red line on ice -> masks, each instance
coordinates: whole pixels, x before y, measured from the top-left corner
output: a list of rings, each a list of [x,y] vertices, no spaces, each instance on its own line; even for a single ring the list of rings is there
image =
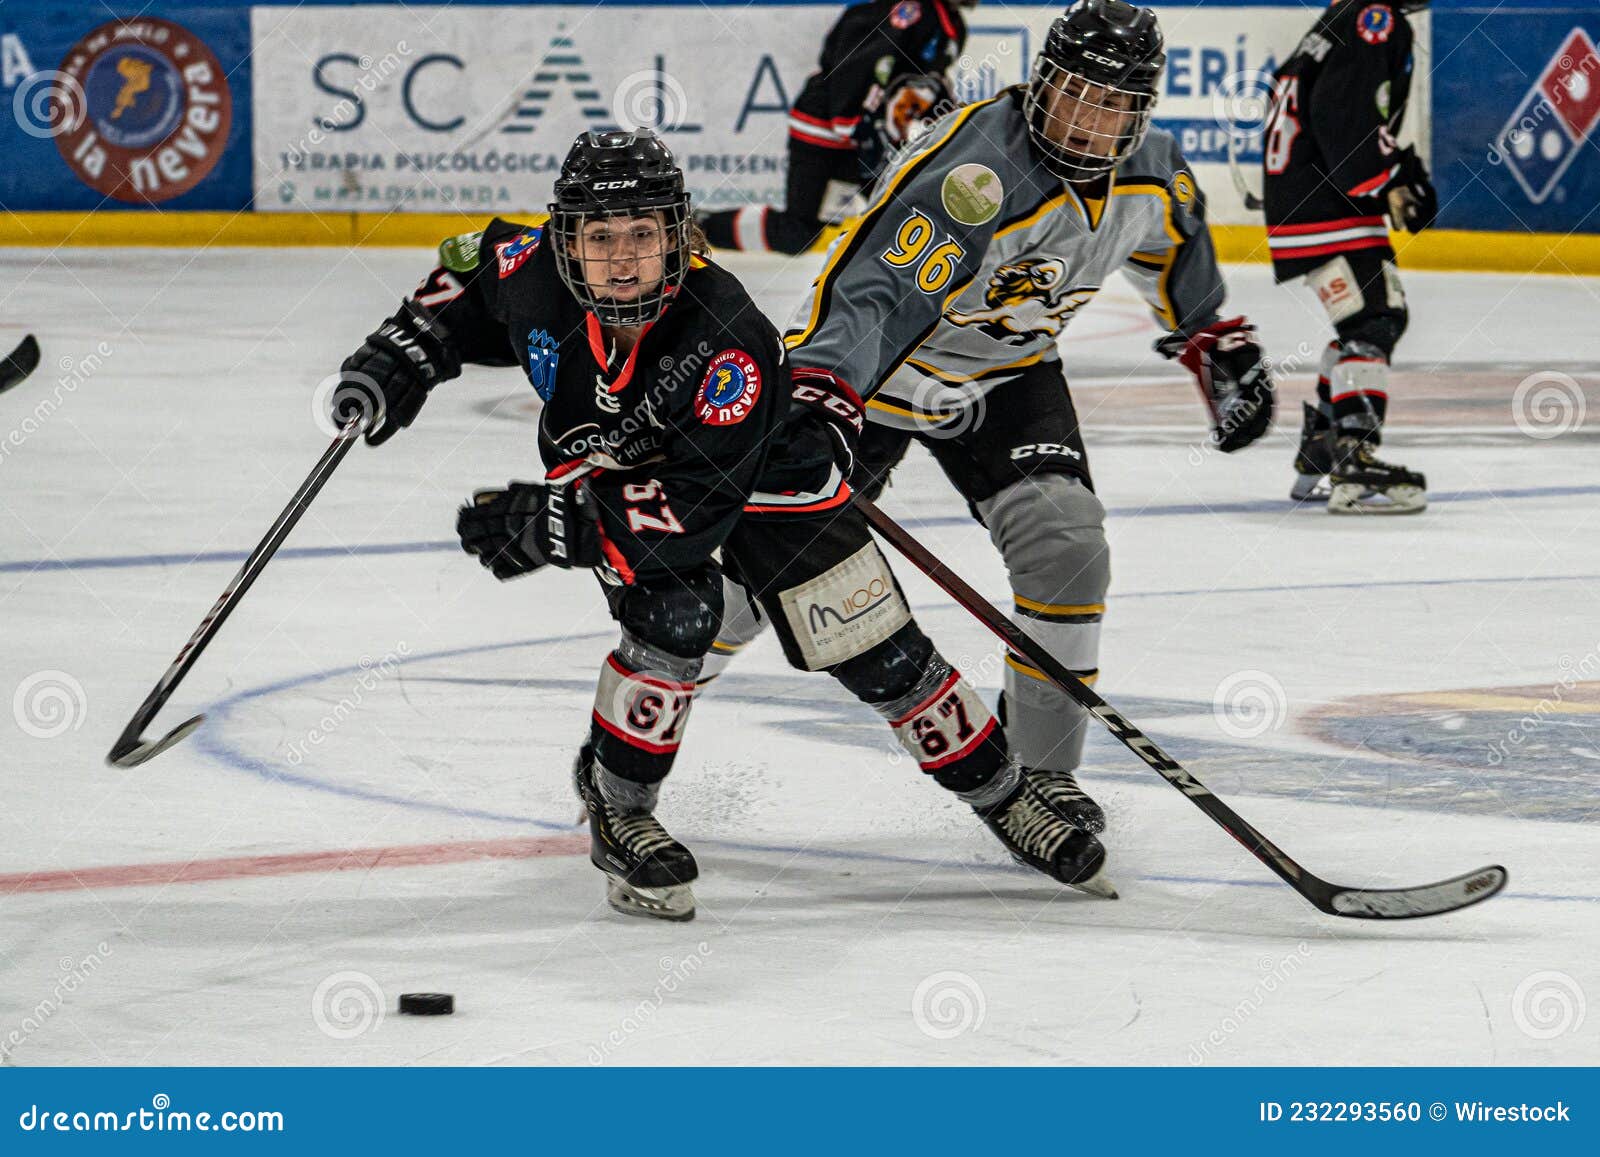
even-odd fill
[[[580,854],[590,848],[587,832],[575,834],[398,846],[99,867],[0,875],[0,895],[120,887],[159,886],[308,873],[438,865],[485,859],[517,859]]]

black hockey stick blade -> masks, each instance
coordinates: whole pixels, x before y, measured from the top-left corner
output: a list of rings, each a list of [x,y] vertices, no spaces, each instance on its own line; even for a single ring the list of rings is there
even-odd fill
[[[121,768],[131,768],[141,765],[189,736],[205,721],[205,715],[198,715],[186,721],[157,741],[143,741],[135,735],[131,740],[124,734],[106,757],[109,764]]]
[[[0,362],[0,394],[19,384],[36,370],[40,361],[40,352],[38,344],[34,336],[29,333],[19,344],[13,352]]]
[[[933,555],[922,543],[862,496],[853,499],[875,530],[918,568],[1015,652],[1103,723],[1114,736],[1315,908],[1334,916],[1367,919],[1400,919],[1442,914],[1482,902],[1499,893],[1508,881],[1506,868],[1496,865],[1437,883],[1410,888],[1372,889],[1334,885],[1312,874],[1236,812],[1064,666],[1044,646],[995,609],[980,594]]]
[[[127,769],[143,764],[186,738],[204,722],[204,715],[192,717],[156,741],[144,739],[144,733],[184,677],[265,568],[344,457],[357,442],[361,433],[360,418],[353,418],[334,439],[281,514],[200,623],[178,655],[128,723],[106,757],[108,764]]]
[[[1326,889],[1326,905],[1313,899],[1319,908],[1334,915],[1365,919],[1403,919],[1442,914],[1480,903],[1501,892],[1508,882],[1508,872],[1503,866],[1493,865],[1474,872],[1429,885],[1396,889],[1338,888],[1314,877],[1308,878]]]

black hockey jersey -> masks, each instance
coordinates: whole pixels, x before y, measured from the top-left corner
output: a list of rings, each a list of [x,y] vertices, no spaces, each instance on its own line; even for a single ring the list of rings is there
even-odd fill
[[[1338,254],[1359,249],[1379,249],[1391,256],[1384,192],[1396,170],[1396,138],[1404,117],[1411,84],[1413,31],[1405,13],[1392,4],[1367,0],[1335,0],[1276,72],[1273,102],[1264,142],[1264,200],[1270,249],[1279,281],[1302,275]]]
[[[958,55],[966,39],[965,23],[957,7],[948,0],[871,0],[848,6],[826,37],[817,72],[812,74],[793,103],[788,119],[791,138],[819,147],[852,150],[856,147],[854,135],[864,104],[874,85],[882,85],[903,73],[943,73]]]
[[[722,543],[746,507],[763,503],[763,486],[794,489],[793,479],[813,479],[832,468],[824,430],[815,426],[779,431],[791,404],[789,371],[777,332],[730,273],[697,256],[673,300],[624,358],[611,348],[597,319],[581,307],[559,277],[543,217],[525,225],[496,219],[481,233],[451,238],[440,247],[441,265],[419,286],[414,299],[438,315],[464,362],[501,366],[520,365],[542,400],[537,446],[548,473],[590,468],[582,484],[598,499],[605,556],[623,581],[699,566]],[[772,494],[779,505],[794,495]]]

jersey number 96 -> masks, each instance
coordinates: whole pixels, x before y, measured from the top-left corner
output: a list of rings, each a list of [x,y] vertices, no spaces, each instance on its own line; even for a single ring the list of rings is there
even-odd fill
[[[965,251],[962,246],[947,234],[943,242],[932,246],[936,228],[929,218],[920,212],[914,212],[902,221],[893,244],[881,255],[881,260],[893,268],[902,269],[917,265],[916,282],[918,289],[927,294],[937,294],[949,284]]]

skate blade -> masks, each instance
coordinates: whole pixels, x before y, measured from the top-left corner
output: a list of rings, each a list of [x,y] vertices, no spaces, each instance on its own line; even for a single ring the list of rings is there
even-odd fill
[[[1073,888],[1095,897],[1110,900],[1115,900],[1120,898],[1115,887],[1102,869],[1093,876],[1085,880],[1069,885]]]
[[[1378,493],[1360,485],[1340,485],[1333,487],[1328,500],[1328,512],[1332,514],[1355,515],[1400,515],[1420,513],[1426,508],[1426,493],[1421,487],[1399,486]]]
[[[1299,474],[1289,496],[1294,502],[1316,502],[1329,500],[1332,490],[1326,483],[1323,475]]]
[[[611,907],[622,914],[678,922],[691,921],[695,915],[695,905],[691,886],[686,884],[654,888],[638,887],[607,873],[607,900]]]

